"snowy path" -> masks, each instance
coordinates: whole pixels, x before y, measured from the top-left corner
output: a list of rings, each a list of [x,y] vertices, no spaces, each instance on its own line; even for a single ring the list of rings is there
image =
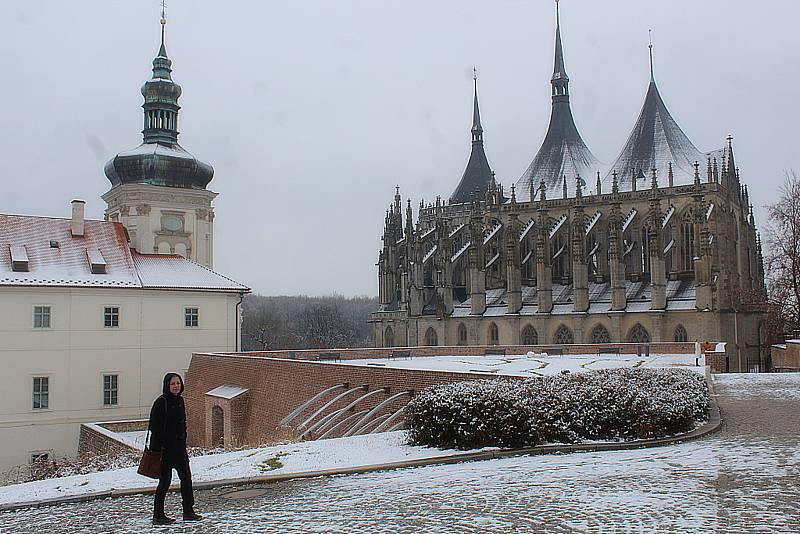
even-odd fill
[[[523,457],[293,481],[198,491],[197,500],[207,519],[200,525],[180,524],[169,531],[222,533],[253,532],[559,532],[800,532],[800,375],[794,374],[717,376],[717,391],[725,422],[723,430],[700,441],[645,450]],[[152,496],[136,496],[0,514],[0,532],[108,532],[135,533],[154,530],[148,525]],[[178,495],[168,497],[169,513],[179,512]]]

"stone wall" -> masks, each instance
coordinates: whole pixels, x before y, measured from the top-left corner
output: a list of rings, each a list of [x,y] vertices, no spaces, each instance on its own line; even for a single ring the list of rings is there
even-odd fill
[[[787,340],[785,344],[771,346],[772,368],[776,371],[782,372],[787,371],[800,371],[800,340]]]

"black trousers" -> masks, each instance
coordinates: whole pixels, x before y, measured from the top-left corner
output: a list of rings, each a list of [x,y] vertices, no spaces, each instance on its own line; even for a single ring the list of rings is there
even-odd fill
[[[156,490],[154,504],[154,517],[160,517],[164,515],[164,506],[166,495],[171,484],[173,467],[177,472],[180,480],[180,485],[183,509],[183,513],[189,513],[193,511],[194,505],[194,500],[189,459],[185,447],[172,450],[168,449],[164,451],[162,458],[161,470],[159,482]]]

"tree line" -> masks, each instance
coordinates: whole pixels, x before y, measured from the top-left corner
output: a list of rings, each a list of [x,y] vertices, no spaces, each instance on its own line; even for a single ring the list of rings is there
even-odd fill
[[[368,323],[370,315],[377,307],[377,297],[346,297],[339,295],[320,297],[298,296],[266,296],[253,294],[246,296],[243,302],[242,347],[244,351],[325,348],[370,347],[373,343],[372,325]]]

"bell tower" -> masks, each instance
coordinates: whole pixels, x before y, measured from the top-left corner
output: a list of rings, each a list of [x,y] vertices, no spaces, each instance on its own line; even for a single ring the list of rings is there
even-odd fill
[[[101,197],[107,204],[105,219],[123,223],[129,234],[132,248],[140,253],[178,254],[208,267],[213,267],[213,230],[214,212],[212,203],[217,193],[206,189],[214,174],[214,167],[195,158],[178,143],[178,100],[182,92],[181,87],[172,80],[172,62],[168,56],[165,45],[166,18],[162,2],[160,48],[153,62],[152,78],[144,83],[141,90],[143,97],[143,142],[137,148],[119,153],[105,165],[105,174],[111,184],[111,189]]]

